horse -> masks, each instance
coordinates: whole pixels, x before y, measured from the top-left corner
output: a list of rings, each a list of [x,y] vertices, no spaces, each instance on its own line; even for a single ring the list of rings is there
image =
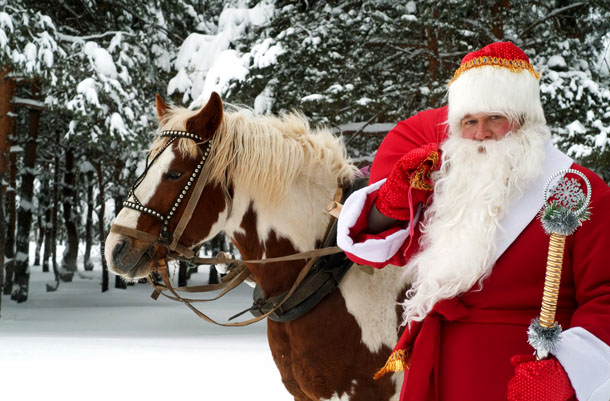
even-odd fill
[[[337,191],[337,187],[353,180],[357,170],[349,161],[343,142],[326,128],[311,129],[304,115],[294,112],[278,116],[256,115],[249,109],[235,106],[225,107],[218,94],[213,93],[205,106],[196,111],[169,105],[157,94],[156,105],[160,132],[151,145],[148,165],[125,204],[112,223],[162,238],[154,244],[124,233],[110,231],[105,243],[105,257],[110,270],[128,279],[148,277],[168,254],[167,243],[176,242],[175,232],[180,224],[179,245],[184,249],[195,249],[222,231],[230,238],[244,259],[272,258],[315,249],[320,246],[331,218],[325,209]],[[351,267],[336,289],[306,314],[293,321],[279,322],[267,319],[267,335],[271,353],[286,388],[296,401],[330,400],[371,401],[398,400],[403,374],[397,373],[373,380],[374,372],[384,365],[398,339],[400,324],[398,302],[404,299],[406,286],[400,268],[390,266],[373,272]],[[305,264],[304,260],[246,265],[252,278],[267,297],[277,296],[290,288]],[[188,221],[181,221],[191,197],[194,171],[205,177],[200,196],[190,208]]]

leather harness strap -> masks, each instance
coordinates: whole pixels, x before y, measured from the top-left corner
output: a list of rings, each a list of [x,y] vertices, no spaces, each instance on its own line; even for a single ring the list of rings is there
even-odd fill
[[[172,258],[179,260],[189,261],[198,264],[225,264],[237,262],[255,264],[280,262],[300,260],[315,257],[331,255],[342,251],[339,247],[334,246],[332,247],[322,248],[279,257],[260,259],[251,259],[245,260],[229,258],[222,256],[211,258],[199,258],[187,259],[172,255]]]
[[[221,323],[216,321],[205,314],[192,305],[193,301],[182,298],[171,284],[169,277],[167,265],[164,260],[158,271],[161,275],[166,287],[175,297],[171,297],[163,292],[159,293],[173,300],[181,302],[188,306],[196,315],[210,323],[225,327],[241,327],[249,325],[264,319],[283,305],[286,300],[292,295],[309,272],[316,259],[315,257],[308,261],[301,271],[290,289],[286,294],[283,299],[276,304],[273,308],[264,314],[245,321],[232,323]],[[153,285],[152,281],[148,277],[149,282]],[[244,272],[248,272],[248,270],[244,270]],[[242,276],[241,274],[236,277]],[[244,277],[240,282],[243,281]]]
[[[200,199],[201,194],[208,180],[208,174],[199,174],[196,184],[192,191],[190,198],[182,215],[175,229],[174,229],[172,241],[169,245],[169,250],[176,250],[179,243],[178,243],[186,227],[189,222]]]
[[[169,290],[173,286],[163,285],[153,282],[149,275],[147,278],[148,283],[156,289],[151,295],[152,298],[156,300],[162,294],[168,298],[181,302],[183,301],[194,302],[207,302],[216,300],[220,298],[243,282],[249,275],[249,271],[245,269],[229,281],[225,283],[202,285],[196,286],[174,287],[173,290],[194,293],[208,292],[223,289],[216,297],[205,299],[197,299],[180,297],[174,297],[163,293],[163,291]]]
[[[143,231],[137,230],[129,227],[113,224],[111,227],[110,232],[116,233],[122,235],[142,241],[150,244],[150,246],[155,244],[159,244],[164,246],[168,246],[167,245],[159,243],[159,237],[148,233]],[[180,244],[176,244],[175,251],[179,253],[188,259],[193,258],[195,254],[194,251]]]
[[[280,257],[249,260],[239,260],[222,256],[213,258],[197,258],[194,251],[183,245],[179,241],[190,220],[199,201],[204,188],[208,181],[208,174],[200,174],[209,150],[209,144],[201,161],[192,175],[189,182],[175,203],[168,216],[163,216],[159,213],[141,204],[135,196],[135,187],[140,184],[150,165],[149,165],[132,190],[135,202],[124,202],[125,206],[150,214],[160,219],[163,223],[161,234],[157,236],[132,228],[113,224],[110,231],[122,235],[142,241],[149,244],[149,249],[154,245],[166,246],[170,251],[169,257],[180,260],[184,260],[199,264],[257,263],[269,263],[309,259],[300,272],[292,286],[285,294],[266,301],[264,310],[262,314],[246,321],[234,323],[218,323],[197,309],[192,303],[197,302],[206,302],[218,299],[236,287],[249,276],[249,271],[245,269],[228,282],[219,284],[181,287],[173,287],[169,278],[167,262],[164,258],[156,271],[161,275],[165,285],[154,283],[151,278],[147,277],[149,284],[155,288],[152,297],[157,300],[159,295],[163,295],[168,298],[185,304],[197,315],[208,322],[222,326],[245,326],[261,320],[273,314],[276,310],[280,310],[279,316],[283,313],[281,308],[291,297],[307,277],[318,256],[334,255],[343,251],[336,246],[323,248]],[[168,222],[191,185],[194,175],[198,175],[197,180],[185,209],[173,233],[167,231]],[[181,297],[177,291],[192,293],[222,290],[216,297],[208,299],[194,299]],[[198,140],[192,133],[177,131],[163,131],[163,135],[172,138],[163,150],[171,144],[178,136]],[[343,199],[343,189],[340,185],[333,199],[333,204],[337,204]],[[333,232],[335,221],[331,216],[331,221],[325,232],[325,243],[327,243],[329,233]],[[324,283],[313,285],[311,277],[305,287],[320,288]],[[230,196],[225,193],[227,199],[226,204],[230,214],[231,203]],[[292,300],[289,305],[304,298],[303,290],[301,295]],[[337,285],[344,273],[337,277]],[[163,291],[169,291],[173,295],[168,295]],[[314,282],[321,280],[315,278]]]

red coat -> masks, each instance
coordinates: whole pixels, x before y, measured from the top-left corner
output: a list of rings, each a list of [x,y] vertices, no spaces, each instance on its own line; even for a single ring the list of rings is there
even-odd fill
[[[543,289],[549,237],[542,228],[539,219],[532,219],[497,260],[489,277],[483,281],[481,289],[472,290],[461,296],[440,302],[423,321],[414,324],[404,332],[395,350],[411,349],[410,369],[406,370],[401,400],[418,401],[478,401],[505,400],[508,380],[515,374],[509,358],[517,354],[531,354],[534,350],[527,344],[527,328],[533,318],[539,315]],[[608,400],[610,394],[610,324],[610,189],[597,175],[575,163],[572,167],[584,173],[592,184],[591,220],[587,221],[566,241],[557,319],[564,329],[557,357],[565,368],[580,400]],[[433,142],[441,142],[445,137],[446,108],[423,112],[398,124],[388,135],[380,147],[372,166],[371,184],[388,176],[394,162],[414,147]],[[377,235],[362,234],[361,230],[377,191],[370,191],[355,224],[343,230],[356,245],[374,239],[381,241],[405,227],[397,227]],[[410,255],[417,251],[417,239],[404,241],[399,250],[384,261],[367,261],[367,252],[353,253],[349,246],[347,252],[355,261],[381,267],[388,263],[405,265]]]

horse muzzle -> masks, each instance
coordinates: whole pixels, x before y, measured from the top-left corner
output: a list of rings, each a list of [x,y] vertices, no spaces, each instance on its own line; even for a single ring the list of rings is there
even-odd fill
[[[126,236],[114,233],[110,233],[106,239],[105,258],[110,270],[119,275],[131,279],[135,279],[145,277],[149,275],[155,265],[155,261],[154,257],[155,251],[153,245],[132,239]]]

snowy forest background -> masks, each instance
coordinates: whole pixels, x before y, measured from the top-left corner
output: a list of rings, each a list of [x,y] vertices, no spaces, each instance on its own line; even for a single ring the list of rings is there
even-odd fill
[[[110,287],[108,273],[103,266],[94,266],[90,256],[93,248],[99,254],[110,223],[125,198],[156,129],[153,98],[157,92],[172,103],[198,108],[214,90],[220,93],[224,101],[248,105],[260,113],[277,113],[293,109],[301,110],[315,123],[328,125],[341,133],[350,123],[393,124],[421,110],[443,104],[447,84],[463,55],[490,42],[509,40],[525,50],[540,73],[544,109],[558,146],[610,182],[610,4],[609,0],[573,1],[564,0],[534,1],[487,0],[413,1],[367,0],[319,1],[121,0],[0,0],[0,277],[4,294],[19,302],[27,301],[30,272],[36,268],[49,273],[51,291],[62,281],[71,281],[76,271],[102,270],[102,292]],[[355,160],[370,160],[381,137],[365,134],[348,143],[348,151]],[[210,246],[216,250],[227,245],[221,237]],[[34,259],[29,258],[29,245],[37,243]],[[120,279],[114,285],[125,286]]]

